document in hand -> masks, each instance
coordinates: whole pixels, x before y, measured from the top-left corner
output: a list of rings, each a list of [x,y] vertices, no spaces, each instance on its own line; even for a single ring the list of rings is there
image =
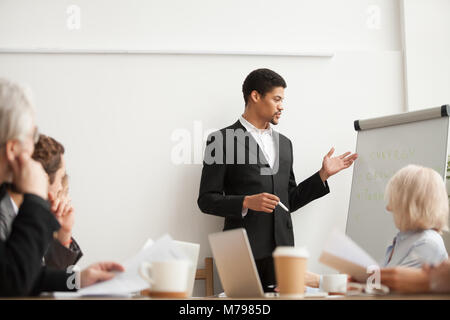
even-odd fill
[[[56,293],[54,297],[83,296],[125,296],[148,288],[148,283],[139,274],[139,269],[142,263],[143,262],[147,262],[177,259],[186,259],[184,252],[180,251],[176,246],[169,235],[165,235],[153,243],[152,241],[148,241],[142,249],[135,255],[122,264],[126,268],[124,272],[117,273],[113,279],[84,288],[75,293],[70,294],[66,293]]]
[[[348,274],[358,281],[361,282],[365,282],[372,272],[367,273],[367,267],[372,266],[378,266],[374,259],[370,256],[352,240],[343,233],[336,229],[334,229],[327,240],[319,260],[322,263],[337,270],[342,273]]]

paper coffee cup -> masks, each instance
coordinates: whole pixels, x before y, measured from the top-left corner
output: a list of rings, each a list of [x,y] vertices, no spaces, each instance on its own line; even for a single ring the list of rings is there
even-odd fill
[[[281,247],[277,247],[273,254],[277,284],[280,292],[280,296],[288,298],[299,298],[303,297],[305,290],[305,276],[307,268],[307,261],[309,254],[306,248],[302,247],[291,247],[283,246]]]

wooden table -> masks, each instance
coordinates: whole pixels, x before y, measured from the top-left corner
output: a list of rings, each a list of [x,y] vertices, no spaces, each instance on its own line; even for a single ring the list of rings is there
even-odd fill
[[[256,298],[220,298],[215,296],[207,297],[193,297],[186,299],[176,299],[154,298],[146,296],[122,297],[87,297],[65,298],[57,298],[49,296],[29,297],[20,297],[0,298],[0,300],[132,300],[153,300],[157,301],[173,300],[180,301],[184,300],[189,301],[228,301],[232,300],[249,301],[273,301],[296,300],[300,301],[319,300],[395,300],[450,300],[450,294],[387,294],[389,295],[377,296],[365,296],[361,295],[347,296],[312,297],[300,299],[285,299],[280,297],[268,298],[254,297]]]

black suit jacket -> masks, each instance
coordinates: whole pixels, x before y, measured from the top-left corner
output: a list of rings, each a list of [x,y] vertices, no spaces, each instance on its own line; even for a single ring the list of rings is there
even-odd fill
[[[77,242],[72,237],[72,242],[69,247],[63,246],[55,237],[50,243],[44,257],[44,263],[49,267],[60,270],[66,270],[69,266],[74,265],[79,261],[83,254]],[[1,186],[0,195],[0,240],[6,241],[11,231],[12,224],[17,215],[14,210],[11,200],[12,201],[7,191],[7,184]],[[6,187],[6,192],[2,189]]]
[[[38,196],[30,194],[25,194],[24,199],[17,216],[12,225],[11,233],[6,241],[0,241],[0,296],[17,296],[34,295],[44,291],[68,291],[66,283],[71,274],[63,271],[52,270],[46,267],[42,267],[42,258],[50,242],[53,238],[53,233],[59,229],[60,225],[50,211],[48,202]],[[6,188],[2,185],[0,192],[6,192]]]
[[[295,211],[310,202],[330,192],[327,182],[323,183],[318,172],[297,185],[293,170],[293,152],[291,140],[279,133],[273,130],[278,154],[273,170],[268,165],[256,142],[239,120],[232,125],[212,134],[208,138],[203,165],[198,202],[199,207],[203,213],[225,217],[224,230],[246,228],[255,260],[271,256],[276,246],[294,246],[294,238],[292,222],[290,213]],[[242,208],[244,196],[265,192],[277,195],[290,211],[289,214],[277,205],[273,213],[257,212],[249,209],[246,216],[242,218]],[[231,136],[230,133],[241,131],[246,132],[248,137],[243,141]],[[243,164],[238,163],[238,150],[245,150],[245,160]],[[223,138],[222,156],[217,144],[218,134]],[[210,154],[223,161],[208,162],[205,157]],[[233,159],[233,163],[227,163],[227,158]],[[256,163],[251,161],[252,156],[256,159]],[[234,150],[231,157],[230,150]],[[266,173],[262,175],[262,169]]]
[[[54,238],[50,244],[45,254],[44,258],[44,262],[46,266],[51,267],[58,270],[67,270],[68,267],[76,264],[80,259],[83,255],[80,247],[74,238],[72,238],[72,242],[68,247],[64,247],[58,239]]]

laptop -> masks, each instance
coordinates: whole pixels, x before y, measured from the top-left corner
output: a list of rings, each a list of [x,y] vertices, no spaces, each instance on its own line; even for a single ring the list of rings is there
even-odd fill
[[[234,298],[247,298],[274,297],[276,294],[265,294],[263,290],[248,238],[246,230],[242,228],[211,234],[209,236],[209,240],[212,251],[220,279],[224,290],[227,297]]]

